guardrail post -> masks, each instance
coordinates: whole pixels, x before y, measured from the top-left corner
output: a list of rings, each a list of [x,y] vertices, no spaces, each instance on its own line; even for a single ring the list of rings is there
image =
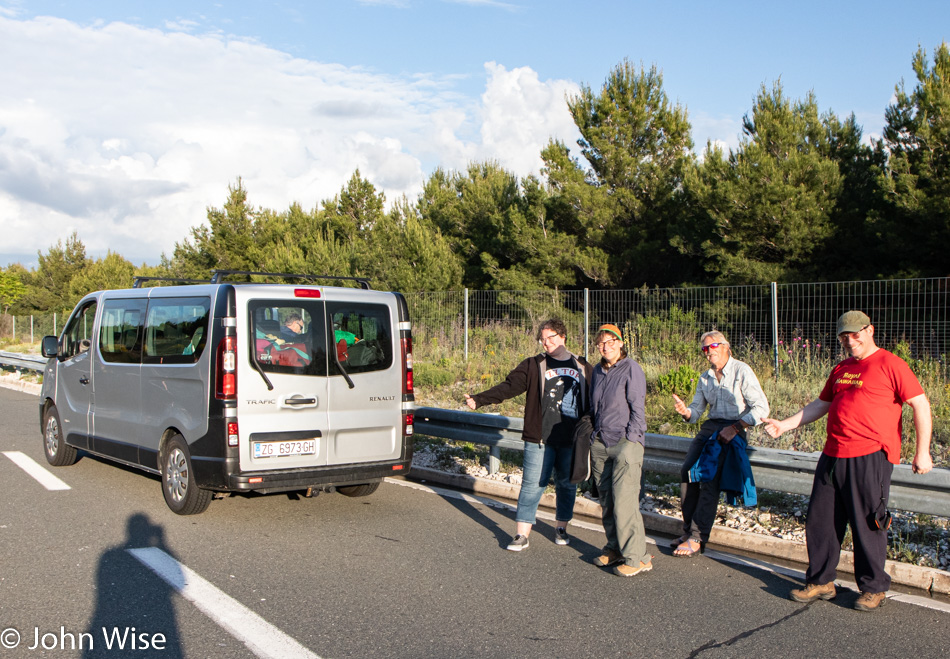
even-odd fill
[[[496,446],[490,447],[488,465],[489,474],[493,475],[498,473],[500,470],[500,447]]]

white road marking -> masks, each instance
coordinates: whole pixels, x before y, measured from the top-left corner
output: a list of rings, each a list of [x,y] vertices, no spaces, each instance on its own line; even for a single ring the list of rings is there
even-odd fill
[[[9,451],[4,453],[8,458],[36,480],[48,490],[52,491],[59,490],[71,490],[70,486],[55,476],[24,453],[17,451]]]
[[[157,547],[127,549],[127,551],[159,576],[180,594],[245,645],[252,652],[263,659],[321,659],[317,655],[240,603],[226,594]]]
[[[769,563],[762,560],[727,553],[707,548],[704,557],[722,562],[752,567],[772,573],[791,577],[803,582],[805,575],[803,571]],[[515,512],[516,506],[485,497],[467,494],[463,492],[424,485],[408,481],[386,478],[386,482],[428,492],[444,497],[460,499],[472,504],[479,504]],[[891,591],[887,596],[889,600],[898,601],[950,614],[950,604],[929,598]],[[572,520],[569,525],[597,532],[604,532],[601,525]],[[859,592],[857,583],[839,579],[835,582],[840,587]],[[538,510],[537,517],[549,521],[555,521],[555,515]],[[647,542],[654,544],[667,540],[647,535]]]

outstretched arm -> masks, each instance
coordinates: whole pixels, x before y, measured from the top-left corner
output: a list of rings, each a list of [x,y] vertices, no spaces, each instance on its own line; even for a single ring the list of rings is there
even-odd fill
[[[767,418],[762,419],[766,431],[772,438],[776,438],[785,432],[813,422],[823,417],[828,411],[831,404],[820,399],[815,399],[809,403],[803,408],[793,415],[780,421],[775,419]]]

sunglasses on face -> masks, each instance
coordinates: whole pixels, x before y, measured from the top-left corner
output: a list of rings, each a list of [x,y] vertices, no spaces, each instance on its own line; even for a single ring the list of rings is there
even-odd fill
[[[860,334],[870,326],[866,325],[862,329],[855,332],[844,332],[838,335],[838,340],[843,341],[849,338],[856,340],[860,338]]]
[[[702,346],[702,353],[708,353],[710,349],[718,348],[724,344],[720,342],[715,342]]]

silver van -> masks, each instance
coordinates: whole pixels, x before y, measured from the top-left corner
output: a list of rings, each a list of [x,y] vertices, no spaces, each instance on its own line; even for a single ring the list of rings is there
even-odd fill
[[[60,337],[45,336],[41,349],[47,361],[39,407],[46,460],[56,467],[75,463],[80,450],[160,475],[165,502],[176,514],[197,514],[206,509],[216,492],[336,491],[349,496],[371,495],[385,476],[407,473],[411,462],[413,418],[412,341],[407,306],[402,294],[370,290],[367,281],[355,279],[360,288],[317,285],[318,276],[216,270],[210,281],[141,287],[154,278],[138,278],[132,289],[101,291],[84,296],[71,314]],[[252,277],[302,281],[298,284],[243,283],[229,280]]]

